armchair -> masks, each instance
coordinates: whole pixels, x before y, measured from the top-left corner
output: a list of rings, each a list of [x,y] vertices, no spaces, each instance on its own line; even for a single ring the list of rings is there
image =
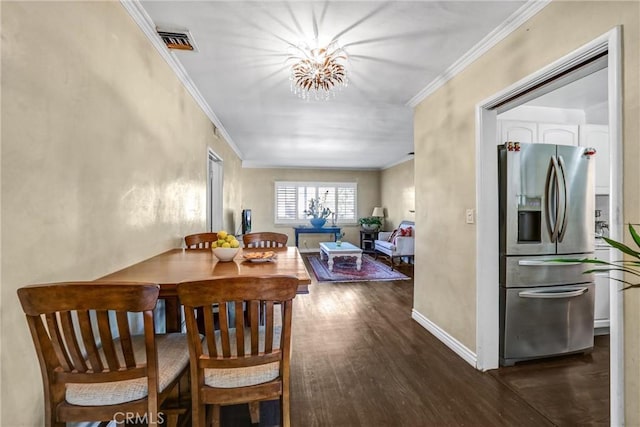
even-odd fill
[[[379,254],[383,254],[390,257],[392,270],[395,267],[394,258],[400,258],[400,263],[403,257],[410,259],[414,258],[415,238],[415,223],[411,221],[402,221],[395,231],[391,232],[380,232],[377,239],[374,243],[375,255],[376,259]]]

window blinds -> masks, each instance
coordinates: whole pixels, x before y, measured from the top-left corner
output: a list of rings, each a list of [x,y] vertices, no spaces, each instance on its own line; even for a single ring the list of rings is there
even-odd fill
[[[340,224],[357,224],[357,183],[334,183],[320,182],[316,183],[304,182],[293,182],[275,181],[275,224],[303,224],[310,218],[303,212],[308,208],[310,199],[319,197],[321,202],[335,214],[336,222]]]

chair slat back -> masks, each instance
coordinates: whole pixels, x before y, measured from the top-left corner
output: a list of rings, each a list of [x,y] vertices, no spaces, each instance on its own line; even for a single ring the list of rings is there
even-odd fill
[[[205,232],[207,233],[199,233],[185,236],[185,244],[187,249],[211,249],[211,243],[218,240],[217,233]]]
[[[271,248],[282,247],[286,246],[289,237],[285,234],[272,232],[257,232],[243,235],[243,242],[246,248]]]
[[[76,282],[27,286],[18,290],[18,295],[27,319],[42,368],[43,374],[48,376],[44,382],[48,384],[64,383],[64,381],[81,383],[117,381],[147,376],[146,363],[142,360],[136,360],[129,321],[127,313],[143,313],[145,336],[154,333],[153,312],[159,293],[158,285],[151,284]]]
[[[252,366],[282,360],[290,354],[290,336],[292,301],[297,292],[298,280],[291,276],[277,276],[255,277],[239,276],[181,283],[178,286],[178,293],[184,307],[192,363],[202,368],[226,368]],[[196,315],[202,307],[204,314],[204,343],[200,338]],[[214,316],[214,308],[216,308],[219,316]]]

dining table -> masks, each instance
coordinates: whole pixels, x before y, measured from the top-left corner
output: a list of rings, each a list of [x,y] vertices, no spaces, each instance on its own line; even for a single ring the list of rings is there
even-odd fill
[[[308,293],[308,285],[312,282],[297,247],[265,248],[241,248],[233,260],[225,262],[219,260],[210,249],[172,249],[160,254],[100,278],[96,281],[146,282],[159,284],[160,290],[159,298],[165,300],[165,324],[166,332],[179,332],[182,328],[182,313],[177,291],[177,286],[179,282],[209,279],[222,277],[288,275],[298,277],[298,293]],[[273,251],[273,257],[267,260],[256,258],[250,259],[249,253]]]

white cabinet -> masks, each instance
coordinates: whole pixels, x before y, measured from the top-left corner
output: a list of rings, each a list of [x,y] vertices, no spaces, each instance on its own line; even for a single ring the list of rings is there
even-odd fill
[[[610,167],[609,130],[607,125],[596,125],[589,124],[580,126],[580,146],[587,147],[592,147],[596,149],[595,160],[595,172],[596,194],[609,194],[610,180]]]
[[[537,125],[535,122],[504,120],[500,120],[500,126],[501,142],[516,141],[526,143],[538,142]]]
[[[578,145],[579,139],[579,125],[574,125],[541,123],[526,121],[504,120],[500,120],[499,123],[501,142],[514,141],[528,143],[544,143],[566,145]]]
[[[577,146],[579,141],[579,125],[554,124],[538,123],[538,134],[539,142],[551,144],[566,145],[570,145]]]
[[[610,285],[609,280],[609,275],[606,271],[601,273],[595,273],[595,296],[594,319],[594,328],[604,328],[609,327],[609,289]],[[609,260],[609,248],[596,248],[595,253],[595,258],[605,261]]]

